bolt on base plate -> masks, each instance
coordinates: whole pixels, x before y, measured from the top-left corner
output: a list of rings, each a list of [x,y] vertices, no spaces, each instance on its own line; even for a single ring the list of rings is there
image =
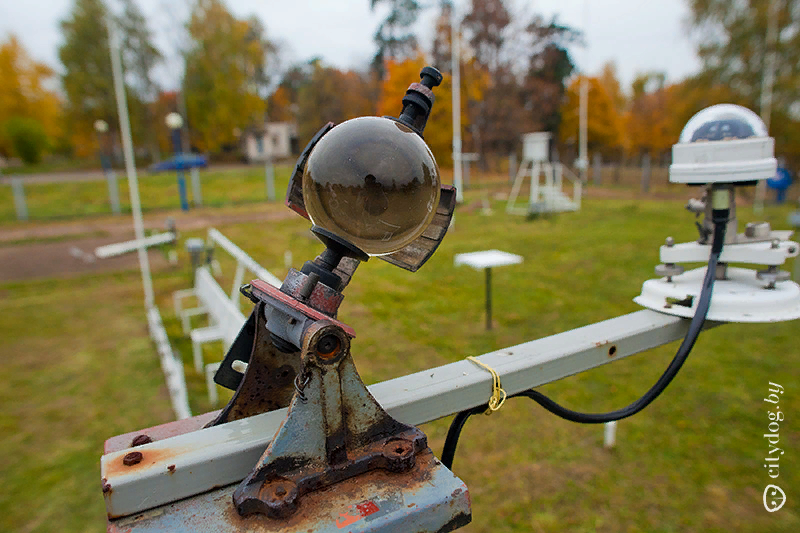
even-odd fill
[[[728,267],[727,274],[728,279],[715,281],[707,320],[723,322],[739,322],[756,323],[785,321],[800,318],[800,285],[791,281],[777,281],[772,288],[767,288],[769,280],[758,279],[756,270]],[[707,268],[701,267],[673,277],[670,283],[665,278],[648,280],[643,284],[641,296],[634,298],[635,302],[647,308],[667,314],[689,318],[693,318]]]

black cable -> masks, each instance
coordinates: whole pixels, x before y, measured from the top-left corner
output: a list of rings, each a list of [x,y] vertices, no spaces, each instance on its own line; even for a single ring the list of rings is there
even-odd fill
[[[671,363],[655,384],[640,398],[626,407],[606,413],[583,413],[563,407],[548,397],[532,388],[509,397],[525,396],[533,400],[550,412],[562,418],[573,422],[591,424],[604,423],[624,419],[641,411],[660,395],[674,378],[686,360],[702,329],[709,309],[718,262],[724,242],[729,210],[714,210],[714,235],[706,274],[703,283],[696,310],[686,335]],[[459,435],[469,416],[486,411],[487,406],[481,406],[457,413],[448,431],[442,454],[442,463],[451,470]]]

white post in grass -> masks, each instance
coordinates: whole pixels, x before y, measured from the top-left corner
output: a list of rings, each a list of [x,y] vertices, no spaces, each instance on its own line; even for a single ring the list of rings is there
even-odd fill
[[[135,234],[135,238],[139,241],[138,256],[145,298],[145,308],[150,309],[154,304],[154,297],[148,257],[146,249],[142,243],[144,235],[137,176],[135,164],[129,117],[124,85],[120,51],[120,42],[115,23],[110,17],[107,21],[113,77],[118,112],[125,164],[129,187],[130,200]]]
[[[200,176],[198,168],[194,167],[190,170],[194,206],[198,207],[202,206],[202,198]]]
[[[24,221],[28,221],[28,212],[24,188],[24,184],[22,179],[14,176],[11,180],[15,208],[18,220]]]
[[[460,75],[460,48],[459,25],[455,3],[451,5],[451,61],[452,83],[452,113],[453,135],[452,147],[454,175],[453,178],[456,191],[456,201],[459,203],[463,202],[462,163],[461,158],[462,147],[461,128]]]
[[[272,159],[271,154],[267,158],[265,165],[265,173],[266,185],[267,197],[269,201],[276,201],[274,167]]]
[[[616,431],[617,421],[607,422],[604,426],[604,448],[609,449],[614,448],[616,444]]]

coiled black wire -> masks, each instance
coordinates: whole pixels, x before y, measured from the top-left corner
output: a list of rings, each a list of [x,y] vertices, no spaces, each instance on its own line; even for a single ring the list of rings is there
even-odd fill
[[[550,412],[569,421],[587,424],[599,424],[624,419],[641,411],[660,395],[674,378],[688,357],[702,329],[708,312],[719,259],[723,246],[729,210],[714,210],[714,233],[708,265],[697,307],[686,335],[668,367],[655,384],[640,398],[624,408],[605,413],[582,413],[562,406],[533,388],[510,396],[515,397],[524,396],[533,400]],[[440,461],[451,470],[459,437],[464,426],[469,417],[486,411],[487,404],[459,412],[450,425]]]

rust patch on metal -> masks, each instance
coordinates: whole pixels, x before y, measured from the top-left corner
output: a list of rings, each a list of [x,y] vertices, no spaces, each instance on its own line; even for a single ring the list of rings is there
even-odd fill
[[[140,451],[130,452],[124,456],[105,462],[103,474],[109,479],[113,480],[115,476],[127,474],[141,470],[145,470],[157,464],[164,464],[165,469],[167,464],[171,464],[174,457],[185,450],[182,449],[143,449]],[[137,454],[141,455],[139,461],[130,465],[123,464],[124,457],[131,454]]]
[[[168,466],[167,465],[167,469],[170,474],[174,473],[176,468],[177,467],[173,464],[172,464]]]
[[[113,490],[111,484],[109,483],[108,482],[106,478],[102,478],[101,483],[102,481],[102,490],[104,494],[109,494],[114,491]]]

